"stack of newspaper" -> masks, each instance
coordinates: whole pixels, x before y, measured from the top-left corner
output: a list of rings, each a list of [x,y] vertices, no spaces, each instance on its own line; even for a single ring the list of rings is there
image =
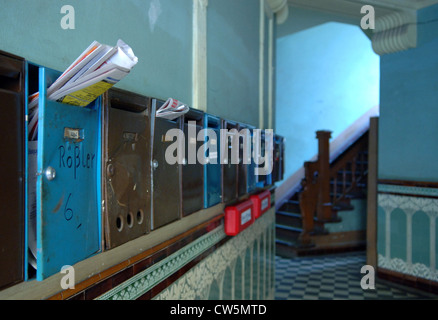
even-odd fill
[[[67,69],[47,90],[47,98],[51,100],[67,104],[85,107],[127,75],[133,67],[137,64],[138,60],[129,46],[121,40],[118,40],[117,45],[114,47],[94,41]],[[29,141],[35,141],[37,134],[38,112],[38,105],[39,91],[29,96]]]
[[[170,120],[172,120],[181,116],[189,111],[189,107],[186,105],[175,99],[171,98],[169,98],[156,112],[156,117],[164,118]]]

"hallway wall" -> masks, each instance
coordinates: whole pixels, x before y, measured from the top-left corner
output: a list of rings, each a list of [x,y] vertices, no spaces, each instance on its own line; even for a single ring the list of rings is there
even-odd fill
[[[438,86],[438,68],[436,51],[438,51],[438,21],[425,23],[438,18],[438,5],[431,8],[420,10],[418,14],[418,36],[419,42],[417,48],[387,55],[381,57],[381,106],[379,128],[379,178],[418,181],[438,181],[438,164],[436,160],[438,156],[438,127],[435,122],[438,117]]]
[[[381,109],[379,122],[378,203],[377,247],[378,251],[378,267],[404,275],[412,276],[428,283],[438,284],[437,264],[438,232],[437,224],[438,212],[438,164],[436,160],[438,156],[438,129],[436,122],[438,115],[437,105],[438,101],[438,66],[436,53],[438,49],[438,5],[417,11],[418,43],[416,48],[383,56],[381,60]]]
[[[0,13],[0,49],[23,57],[35,63],[57,70],[64,71],[93,40],[110,45],[115,45],[119,37],[131,46],[139,61],[128,76],[115,86],[120,88],[161,99],[174,98],[193,106],[193,40],[194,0],[100,0],[90,1],[72,0],[67,3],[74,8],[75,29],[63,29],[60,23],[65,14],[61,14],[61,8],[66,4],[55,0],[16,0],[14,1],[2,1]],[[207,78],[201,81],[208,81],[207,106],[202,105],[209,113],[259,126],[259,73],[260,1],[248,0],[209,0],[207,8]],[[267,30],[269,18],[265,16],[265,30]],[[268,39],[265,39],[264,52],[268,47]],[[268,78],[267,66],[263,78]],[[263,108],[269,107],[265,102]]]
[[[373,52],[370,41],[359,27],[336,22],[329,22],[302,31],[277,38],[276,117],[276,127],[278,134],[286,137],[286,170],[285,179],[291,175],[303,165],[304,161],[310,160],[317,152],[317,142],[315,132],[319,130],[332,130],[332,140],[368,110],[379,103],[379,57]],[[285,33],[279,26],[278,34]],[[293,10],[290,19],[294,19]]]

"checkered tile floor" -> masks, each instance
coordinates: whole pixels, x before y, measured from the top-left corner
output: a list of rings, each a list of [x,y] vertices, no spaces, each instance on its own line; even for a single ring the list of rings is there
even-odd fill
[[[364,252],[350,252],[350,253],[331,255],[290,259],[286,259],[276,256],[276,300],[359,300],[373,300],[377,299],[381,300],[404,299],[425,299],[438,298],[425,293],[395,284],[389,284],[376,278],[375,289],[362,290],[360,282],[364,274],[359,273],[361,269],[366,263],[366,256]]]

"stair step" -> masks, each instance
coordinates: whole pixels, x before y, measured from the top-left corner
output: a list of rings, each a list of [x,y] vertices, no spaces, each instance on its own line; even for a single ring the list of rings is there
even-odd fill
[[[276,225],[276,229],[278,230],[278,229],[290,232],[301,233],[303,231],[302,228],[293,227],[284,225],[277,224],[279,225]]]
[[[299,201],[297,200],[288,200],[281,206],[280,210],[283,211],[295,213],[300,213],[301,210],[299,205]]]
[[[288,216],[286,217],[295,218],[302,219],[302,217],[300,213],[293,213],[279,210],[279,211],[276,212],[277,215]]]
[[[288,241],[277,239],[276,238],[275,243],[278,244],[283,245],[289,247],[294,247],[298,245],[299,244],[295,241]]]
[[[291,227],[300,228],[302,227],[302,218],[301,214],[282,211],[277,211],[276,214],[276,223],[280,225],[293,226]]]
[[[294,241],[296,241],[300,235],[303,229],[299,228],[281,225],[276,225],[276,239],[289,242]]]
[[[285,258],[295,258],[302,255],[310,250],[314,249],[316,245],[312,244],[308,244],[304,245],[302,244],[298,241],[287,241],[276,239],[276,245],[275,254],[278,256]]]

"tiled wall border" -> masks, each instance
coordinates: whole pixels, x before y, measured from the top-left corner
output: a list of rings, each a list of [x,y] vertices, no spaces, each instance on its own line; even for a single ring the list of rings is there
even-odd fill
[[[192,300],[198,298],[203,299],[207,299],[211,285],[216,280],[222,288],[224,275],[226,268],[234,266],[239,256],[242,262],[245,261],[244,256],[248,248],[254,253],[255,248],[260,244],[256,242],[262,238],[265,238],[265,247],[261,248],[260,254],[263,258],[260,260],[264,263],[258,285],[258,292],[251,292],[252,299],[273,299],[275,291],[275,282],[270,280],[275,278],[275,262],[274,264],[275,248],[275,211],[271,210],[256,221],[254,225],[240,234],[232,238],[193,268],[183,277],[179,278],[176,282],[161,292],[155,299],[160,300]],[[253,273],[250,266],[245,272]],[[251,281],[255,278],[251,275]],[[253,288],[252,281],[250,287]]]
[[[97,300],[134,300],[140,297],[159,283],[183,267],[200,254],[226,237],[222,227],[219,227],[214,230],[204,235],[183,248],[145,270],[119,285],[97,298]]]
[[[422,197],[437,197],[438,199],[438,188],[418,187],[413,186],[395,185],[383,184],[379,184],[378,187],[378,192],[381,193],[388,193],[402,195],[416,195]]]
[[[256,237],[262,235],[266,228],[272,227],[275,221],[274,210],[270,210],[273,212],[267,213],[252,226],[237,237],[227,237],[224,232],[223,224],[213,230],[190,243],[181,249],[120,284],[110,289],[106,292],[95,299],[100,300],[120,300],[147,299],[151,298],[160,299],[164,298],[168,292],[175,292],[175,289],[179,284],[187,282],[187,279],[193,279],[193,272],[200,272],[204,267],[204,261],[210,261],[212,257],[217,257],[217,252],[228,252],[229,257],[234,257],[236,252],[242,252],[242,250],[236,250],[236,243],[242,249],[246,248],[251,238],[253,242]],[[269,297],[274,296],[274,281],[269,281],[268,277],[262,278],[267,281],[270,291]],[[184,274],[180,275],[177,273],[186,268],[183,266],[190,266],[194,259],[198,261],[190,270],[184,270]],[[162,286],[163,280],[171,278],[173,273],[177,278],[170,284],[166,283]],[[184,295],[178,299],[186,299],[191,297],[190,292],[184,291]],[[271,263],[267,271],[274,274],[274,266]],[[270,252],[273,261],[275,254],[272,249]],[[155,288],[163,293],[156,292],[151,293]],[[215,260],[218,267],[220,261]],[[274,232],[269,233],[274,237]],[[231,246],[235,249],[230,251]],[[201,282],[205,284],[205,279]]]
[[[438,214],[438,189],[434,188],[419,186],[388,184],[378,184],[378,206],[384,209],[385,215],[385,234],[389,235],[391,231],[390,216],[393,211],[398,208],[405,212],[407,221],[406,248],[406,261],[398,258],[391,258],[390,248],[391,246],[390,239],[387,235],[385,242],[385,254],[378,253],[378,267],[384,269],[436,282],[438,282],[438,272],[436,268],[436,222]],[[426,213],[430,220],[430,267],[420,263],[412,263],[412,217],[415,213],[420,210]]]
[[[217,228],[223,228],[223,215],[219,215],[201,226],[195,228],[176,238],[170,240],[156,248],[152,248],[146,252],[130,259],[119,265],[112,267],[104,272],[95,276],[85,283],[80,283],[76,286],[80,289],[73,293],[67,290],[51,298],[52,300],[62,299],[85,300],[95,299],[103,294],[119,285],[130,278],[149,268],[204,235]],[[193,261],[171,277],[162,282],[141,299],[148,299],[171,283],[184,273],[190,266],[197,263],[199,259],[202,259],[208,252],[200,255]],[[216,246],[221,245],[220,241]],[[209,250],[214,250],[215,246]],[[226,241],[227,239],[221,240]]]

